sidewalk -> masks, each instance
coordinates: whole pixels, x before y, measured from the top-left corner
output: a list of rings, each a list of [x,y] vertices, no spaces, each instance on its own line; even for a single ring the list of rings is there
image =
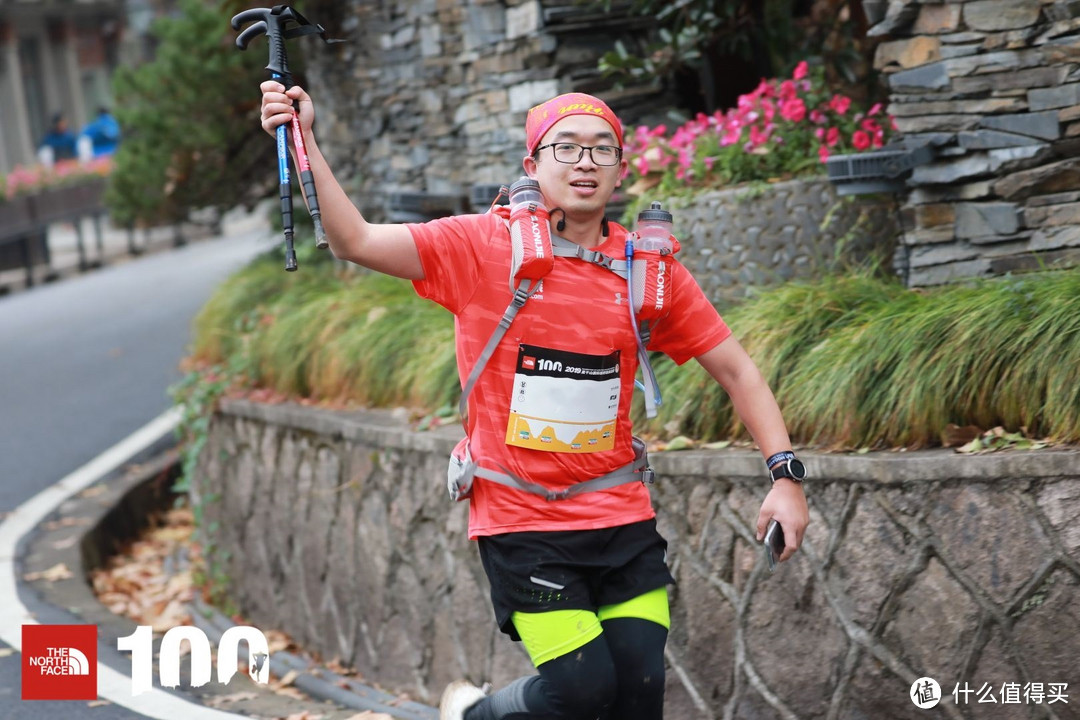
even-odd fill
[[[129,232],[126,228],[114,227],[106,214],[97,218],[85,217],[76,222],[60,222],[49,225],[46,232],[50,263],[32,266],[32,284],[37,285],[67,278],[105,266],[128,261],[144,254],[171,250],[188,243],[206,240],[216,236],[203,225],[189,224],[140,229]],[[263,227],[270,233],[267,203],[262,203],[249,213],[242,208],[230,211],[223,217],[221,235],[226,236],[246,232]],[[30,288],[24,267],[0,270],[0,296]]]

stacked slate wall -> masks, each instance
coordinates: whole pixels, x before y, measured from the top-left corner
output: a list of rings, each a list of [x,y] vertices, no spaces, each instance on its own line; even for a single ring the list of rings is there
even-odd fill
[[[601,95],[627,123],[669,104],[655,89],[630,87],[619,91],[596,70],[599,57],[620,37],[632,37],[648,24],[648,20],[562,0],[381,0],[377,2],[312,3],[303,11],[328,28],[339,29],[350,41],[326,48],[313,44],[308,47],[308,83],[317,104],[320,125],[317,129],[320,145],[366,216],[378,221],[392,215],[392,201],[397,192],[427,193],[429,206],[446,214],[466,210],[473,185],[511,182],[522,174],[525,116],[530,107],[562,92],[581,91]]]
[[[897,264],[910,286],[925,286],[967,278],[1080,263],[1080,3],[1076,0],[962,0],[890,0],[885,16],[869,33],[888,37],[878,48],[876,63],[890,89],[889,109],[906,141],[924,140],[938,145],[937,159],[914,169],[903,197],[904,247]]]

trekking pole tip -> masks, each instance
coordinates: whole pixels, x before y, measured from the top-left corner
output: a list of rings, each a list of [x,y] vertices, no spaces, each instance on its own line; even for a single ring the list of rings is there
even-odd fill
[[[321,219],[313,217],[314,230],[315,234],[316,246],[319,249],[328,249],[329,244],[325,231],[321,222]]]

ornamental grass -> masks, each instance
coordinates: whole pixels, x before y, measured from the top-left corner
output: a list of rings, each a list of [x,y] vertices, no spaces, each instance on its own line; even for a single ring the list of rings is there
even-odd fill
[[[948,425],[997,428],[1063,443],[1080,443],[1080,269],[1037,273],[924,290],[908,290],[894,280],[857,273],[766,289],[738,306],[718,308],[775,391],[795,443],[832,449],[936,446]],[[193,357],[198,367],[228,366],[238,370],[241,384],[290,398],[339,406],[408,406],[424,413],[443,413],[455,405],[460,391],[454,357],[453,318],[444,309],[417,297],[407,281],[353,271],[332,260],[302,261],[300,273],[284,273],[277,255],[250,265],[221,286],[197,318]],[[653,362],[665,397],[659,416],[647,423],[635,401],[636,428],[661,439],[683,434],[702,442],[746,438],[723,390],[693,361],[680,368],[659,355]]]

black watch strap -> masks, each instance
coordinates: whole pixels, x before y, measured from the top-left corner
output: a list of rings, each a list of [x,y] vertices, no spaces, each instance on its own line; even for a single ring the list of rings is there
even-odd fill
[[[797,483],[801,484],[806,478],[806,472],[805,465],[799,460],[794,456],[777,463],[771,467],[769,471],[772,483],[781,478],[787,478]]]

